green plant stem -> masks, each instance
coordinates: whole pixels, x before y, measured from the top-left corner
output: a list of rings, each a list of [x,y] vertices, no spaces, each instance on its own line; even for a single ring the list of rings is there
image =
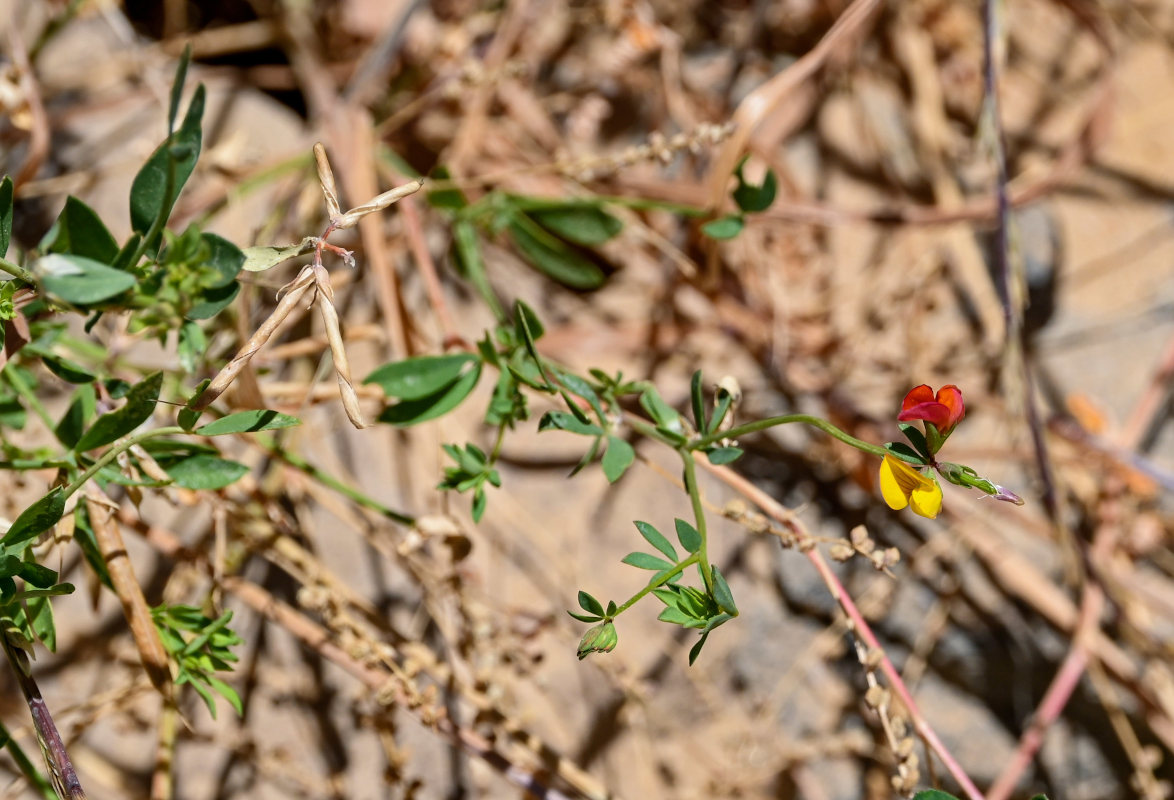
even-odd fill
[[[617,608],[615,614],[611,615],[610,619],[614,619],[655,589],[665,585],[670,579],[684,571],[688,567],[698,562],[698,554],[694,553],[674,566],[671,570],[666,572],[657,580],[648,584]]]
[[[38,770],[21,747],[13,738],[11,734],[3,723],[0,723],[0,742],[7,751],[20,771],[30,783],[37,788],[46,800],[59,800],[49,780]]]
[[[95,461],[93,465],[84,472],[74,481],[65,487],[63,494],[63,499],[67,499],[103,468],[114,460],[120,454],[145,441],[163,436],[187,434],[183,428],[176,426],[170,426],[151,430],[125,438],[112,446]]]
[[[42,421],[49,431],[54,431],[56,425],[31,387],[26,384],[19,370],[13,369],[4,371],[4,375],[17,393],[33,410]]]
[[[697,530],[700,535],[701,543],[696,553],[707,593],[712,596],[713,591],[712,580],[712,572],[708,558],[708,546],[707,526],[696,476],[696,470],[695,461],[691,452],[683,446],[678,449],[684,465],[684,477],[685,487],[690,497]]]
[[[884,447],[865,442],[850,435],[820,417],[803,414],[792,414],[757,420],[733,427],[724,431],[717,431],[690,441],[687,446],[689,450],[695,450],[725,439],[731,439],[780,425],[797,422],[808,424],[857,449],[883,458],[888,452]]]
[[[36,281],[32,273],[16,264],[0,257],[0,270],[10,275],[31,285],[35,285]]]
[[[256,442],[274,457],[297,469],[323,485],[335,491],[356,503],[400,524],[413,526],[417,523],[414,517],[397,511],[381,503],[311,464],[300,456],[286,450],[269,437],[256,436]]]
[[[500,456],[500,453],[504,443],[504,437],[507,427],[507,423],[501,423],[498,427],[495,443],[489,458],[489,466],[495,465]]]

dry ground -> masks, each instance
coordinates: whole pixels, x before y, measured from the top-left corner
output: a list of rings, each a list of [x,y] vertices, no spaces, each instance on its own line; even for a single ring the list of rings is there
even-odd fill
[[[61,17],[32,64],[39,114],[18,91],[0,122],[0,173],[32,169],[17,195],[18,244],[32,246],[70,193],[85,199],[125,238],[129,181],[164,133],[166,97],[178,52],[193,43],[192,78],[209,87],[204,154],[171,225],[197,220],[242,246],[293,242],[325,225],[309,148],[324,141],[352,203],[443,163],[473,197],[494,188],[550,197],[610,195],[706,206],[725,199],[734,159],[749,151],[751,174],[777,173],[780,199],[728,244],[702,238],[696,222],[665,211],[623,212],[625,231],[603,250],[616,269],[599,291],[571,292],[532,271],[503,241],[486,247],[488,273],[502,298],[528,301],[547,322],[543,353],[579,371],[597,367],[655,381],[668,401],[685,409],[692,370],[741,383],[740,420],[798,411],[826,416],[866,441],[896,439],[895,412],[911,385],[961,385],[970,411],[948,451],[1026,497],[1019,509],[947,485],[946,511],[933,522],[886,508],[876,486],[876,462],[818,434],[786,428],[742,439],[747,455],[731,468],[791,510],[814,535],[835,541],[858,525],[902,558],[887,576],[859,558],[833,566],[944,745],[984,792],[1013,764],[1025,733],[1045,732],[1013,791],[1071,800],[1158,796],[1174,775],[1174,545],[1170,533],[1174,454],[1168,417],[1174,354],[1174,2],[1007,0],[1002,6],[1001,105],[1029,299],[1025,356],[1037,380],[1029,393],[988,267],[994,170],[980,115],[984,95],[982,4],[968,1],[710,0],[207,2],[70,3],[2,0],[0,70]],[[637,440],[638,464],[614,487],[594,467],[568,481],[580,440],[525,425],[504,441],[502,479],[480,524],[470,521],[468,496],[441,496],[442,442],[494,442],[480,419],[488,385],[454,415],[407,430],[350,428],[340,408],[319,323],[309,319],[289,326],[254,362],[265,403],[306,420],[283,446],[377,501],[427,521],[414,529],[396,524],[242,439],[227,449],[255,471],[222,493],[157,492],[136,510],[125,500],[124,529],[147,597],[233,608],[244,644],[234,682],[246,700],[242,720],[224,706],[216,723],[189,697],[175,748],[175,797],[516,797],[531,789],[591,797],[888,798],[898,765],[839,606],[807,557],[718,513],[749,491],[706,473],[714,561],[724,567],[743,614],[714,634],[695,667],[686,666],[694,636],[657,622],[653,600],[621,617],[617,651],[576,662],[581,625],[565,616],[579,588],[620,601],[643,579],[619,560],[641,544],[631,521],[648,520],[664,531],[690,512],[670,450]],[[69,548],[55,555],[80,591],[59,603],[60,648],[34,664],[91,798],[147,796],[154,767],[158,710],[113,597],[92,604],[83,562]],[[389,361],[475,341],[494,319],[453,269],[447,219],[416,197],[338,241],[356,249],[357,270],[331,264],[356,375]],[[273,307],[274,290],[295,274],[289,265],[258,275],[211,329],[210,375]],[[175,354],[112,328],[102,341],[130,354],[121,367],[177,366]],[[918,788],[958,786],[917,738]],[[1078,677],[1054,719],[1032,728],[1050,685]],[[719,143],[674,149],[672,137],[734,122]],[[1027,410],[1035,405],[1053,479],[1041,480]],[[35,752],[14,688],[2,717]],[[46,375],[45,397],[59,403],[66,390]],[[30,475],[26,491],[41,492],[51,476]],[[33,796],[15,777],[5,796]],[[633,150],[651,142],[664,160]]]

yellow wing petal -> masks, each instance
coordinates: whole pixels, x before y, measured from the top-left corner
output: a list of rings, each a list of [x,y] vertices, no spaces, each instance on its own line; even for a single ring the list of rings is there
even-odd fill
[[[889,507],[895,510],[900,510],[906,507],[909,501],[908,493],[903,490],[898,471],[899,467],[894,468],[893,464],[901,463],[886,454],[880,467],[880,486],[882,495]]]

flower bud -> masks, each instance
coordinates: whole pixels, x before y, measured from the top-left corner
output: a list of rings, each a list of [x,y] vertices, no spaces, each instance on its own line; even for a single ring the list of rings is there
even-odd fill
[[[588,655],[595,652],[610,652],[615,648],[618,642],[618,636],[613,622],[608,621],[590,628],[584,635],[578,647],[577,654],[579,660],[583,660]]]

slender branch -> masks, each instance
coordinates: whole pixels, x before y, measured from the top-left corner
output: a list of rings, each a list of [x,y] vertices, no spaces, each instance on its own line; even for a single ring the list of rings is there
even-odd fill
[[[67,499],[78,490],[104,467],[116,459],[118,455],[145,441],[163,436],[184,434],[188,432],[177,426],[172,426],[150,430],[126,438],[114,445],[95,461],[93,465],[84,472],[64,489],[63,499]]]
[[[16,264],[0,257],[0,271],[4,272],[24,282],[35,286],[36,282],[35,278],[31,272]]]
[[[698,558],[703,580],[708,594],[712,595],[713,589],[712,571],[708,559],[708,541],[706,520],[701,499],[700,490],[697,483],[695,461],[691,452],[682,447],[678,449],[684,465],[684,478],[686,490],[689,495],[698,533],[700,534],[701,542],[696,554]]]
[[[698,554],[694,553],[677,564],[670,570],[661,575],[659,579],[651,582],[645,586],[625,602],[617,607],[616,613],[612,617],[613,619],[635,604],[653,590],[666,584],[675,576],[679,574],[693,564],[698,562]]]
[[[883,458],[888,452],[884,447],[863,441],[852,436],[821,418],[804,414],[791,414],[757,420],[733,427],[723,431],[717,431],[689,442],[688,447],[693,450],[727,439],[732,439],[780,425],[797,422],[810,425],[847,444],[860,450]]]

